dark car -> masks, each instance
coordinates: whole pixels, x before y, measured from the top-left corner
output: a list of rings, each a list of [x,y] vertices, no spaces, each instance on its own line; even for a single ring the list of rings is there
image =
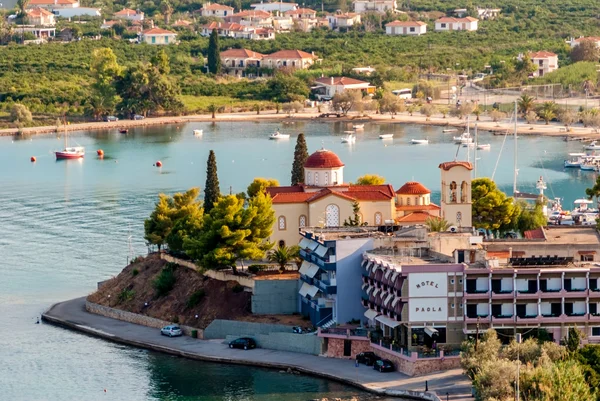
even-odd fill
[[[380,360],[382,359],[375,361],[372,368],[381,372],[391,372],[395,371],[395,368],[393,363],[389,360]]]
[[[246,350],[254,348],[256,348],[256,343],[254,339],[250,338],[240,338],[235,340],[234,340],[229,343],[229,348],[237,348]]]
[[[375,362],[376,361],[380,359],[379,357],[372,352],[361,352],[363,353],[359,353],[356,357],[357,362],[360,363],[364,364],[368,366],[372,366]]]

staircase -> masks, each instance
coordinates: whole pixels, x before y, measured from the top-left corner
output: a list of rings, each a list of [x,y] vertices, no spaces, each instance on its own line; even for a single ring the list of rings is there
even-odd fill
[[[322,328],[326,329],[331,328],[331,327],[336,325],[336,321],[332,319],[330,319],[320,326]]]

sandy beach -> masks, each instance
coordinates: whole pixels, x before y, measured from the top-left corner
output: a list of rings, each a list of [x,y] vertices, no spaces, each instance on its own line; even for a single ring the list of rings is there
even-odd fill
[[[92,122],[72,124],[67,125],[67,131],[98,130],[128,128],[139,126],[174,124],[180,124],[192,122],[218,122],[269,121],[279,121],[285,124],[287,122],[309,120],[323,123],[345,121],[349,122],[395,123],[414,124],[455,127],[460,128],[466,126],[466,119],[461,119],[454,117],[433,116],[428,120],[425,116],[416,113],[412,116],[405,112],[394,116],[377,114],[372,114],[360,116],[352,113],[344,117],[319,117],[320,113],[315,110],[307,109],[305,111],[289,116],[283,113],[277,113],[273,110],[262,112],[258,115],[254,112],[217,114],[214,120],[210,114],[148,118],[141,120],[120,120],[116,122]],[[519,121],[517,131],[521,135],[559,136],[572,138],[573,140],[600,139],[600,134],[593,129],[575,125],[568,133],[564,126],[553,122],[547,125],[543,122],[528,124],[524,121]],[[494,123],[490,117],[480,115],[480,121],[470,118],[471,132],[477,124],[478,130],[491,132],[497,135],[514,132],[514,124],[507,118]],[[21,129],[13,128],[0,130],[0,136],[29,135],[52,133],[57,132],[57,125],[47,126],[30,127]],[[64,126],[60,126],[59,131],[65,130]]]

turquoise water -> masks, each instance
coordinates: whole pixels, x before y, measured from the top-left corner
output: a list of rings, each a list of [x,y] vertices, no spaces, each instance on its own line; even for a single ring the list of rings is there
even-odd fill
[[[338,123],[306,123],[287,125],[272,123],[205,123],[132,129],[127,136],[110,130],[71,134],[71,143],[85,146],[88,154],[82,161],[56,161],[52,152],[62,148],[64,142],[53,134],[18,140],[10,137],[0,138],[0,219],[3,232],[0,241],[0,398],[14,400],[192,400],[304,400],[329,397],[368,399],[373,397],[346,386],[311,377],[296,376],[292,379],[275,371],[188,361],[120,346],[50,326],[33,324],[38,316],[54,302],[84,295],[94,290],[97,282],[118,274],[130,255],[128,240],[130,236],[134,255],[146,253],[143,237],[143,219],[149,214],[158,192],[170,193],[204,185],[207,155],[210,149],[215,149],[222,192],[241,192],[257,176],[277,178],[282,184],[289,184],[296,133],[305,132],[310,152],[323,146],[336,152],[346,165],[345,178],[349,182],[366,173],[381,174],[396,188],[411,179],[419,180],[437,194],[439,185],[438,163],[454,159],[457,149],[452,143],[452,134],[442,134],[442,128],[399,125],[367,125],[354,145],[339,143],[346,125]],[[532,191],[540,174],[549,182],[548,195],[563,197],[566,205],[583,195],[584,188],[593,182],[595,174],[577,170],[563,171],[562,162],[568,152],[580,151],[580,144],[553,138],[523,138],[519,139],[519,190]],[[479,152],[478,175],[492,175],[504,138],[481,133],[481,143],[492,143],[492,150]],[[503,189],[512,190],[513,142],[508,137],[494,177]],[[266,137],[277,129],[292,136],[291,140],[269,141]],[[410,138],[430,138],[430,146],[410,146]],[[392,141],[378,140],[380,132],[395,133]],[[103,149],[106,156],[102,161],[96,158],[95,149]],[[192,129],[204,129],[201,139],[192,135]],[[161,169],[152,166],[157,160],[164,162]],[[459,159],[465,154],[466,148],[459,148]],[[37,156],[37,163],[29,163],[30,156]]]

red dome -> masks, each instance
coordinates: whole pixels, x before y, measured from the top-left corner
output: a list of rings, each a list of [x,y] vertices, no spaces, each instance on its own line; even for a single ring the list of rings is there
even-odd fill
[[[422,195],[429,194],[432,192],[420,183],[412,181],[413,182],[408,182],[401,187],[396,193],[402,195]]]
[[[308,157],[304,165],[305,168],[334,168],[343,167],[344,165],[337,155],[333,151],[322,149],[317,151]]]

